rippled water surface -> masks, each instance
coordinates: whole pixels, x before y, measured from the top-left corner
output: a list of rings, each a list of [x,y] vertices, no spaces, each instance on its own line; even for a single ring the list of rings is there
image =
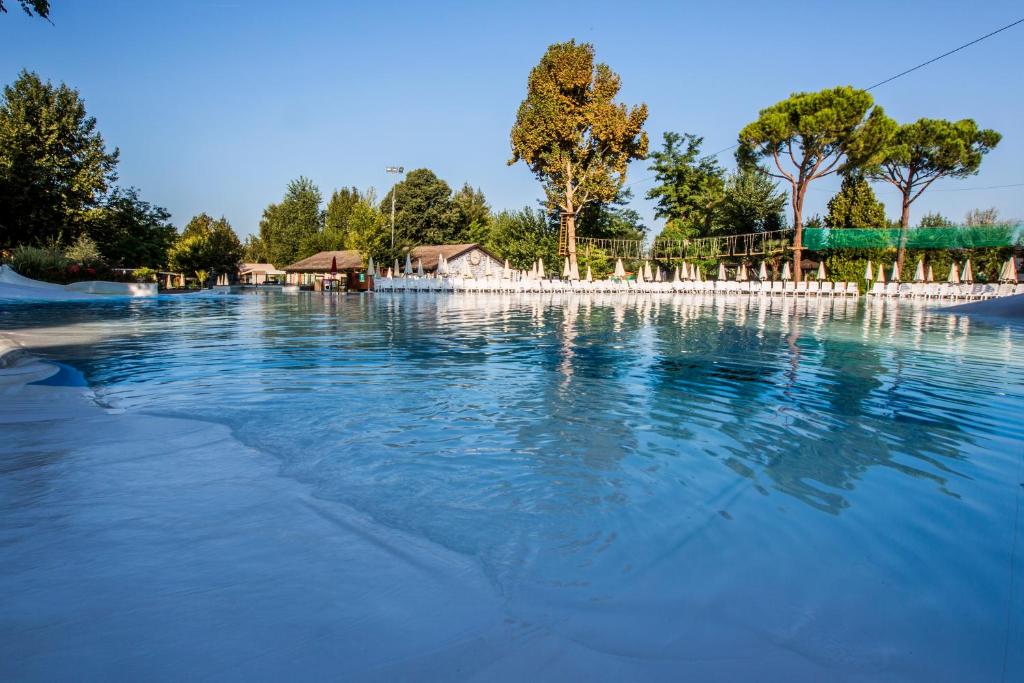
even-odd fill
[[[647,673],[684,674],[693,660],[763,660],[767,677],[785,680],[798,659],[813,663],[832,677],[950,680],[1020,680],[1024,673],[1024,558],[1020,558],[1024,396],[1024,337],[1019,326],[975,321],[904,303],[764,299],[716,300],[679,296],[647,299],[408,295],[348,296],[264,294],[0,308],[0,328],[103,322],[108,338],[92,348],[61,348],[54,354],[82,371],[104,404],[134,412],[194,418],[226,424],[237,439],[278,459],[282,476],[299,482],[318,498],[343,503],[376,521],[478,562],[506,619],[631,662],[664,663]]]

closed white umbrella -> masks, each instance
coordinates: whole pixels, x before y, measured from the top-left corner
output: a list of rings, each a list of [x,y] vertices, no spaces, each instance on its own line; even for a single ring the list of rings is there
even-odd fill
[[[824,261],[820,261],[817,273],[817,280],[821,281],[826,279],[826,271]]]
[[[949,274],[947,278],[947,282],[953,284],[960,284],[960,278],[959,269],[957,263],[954,261],[951,265]]]
[[[510,267],[510,263],[506,258],[503,270],[504,270],[503,277],[505,279],[511,279],[512,275],[512,271]]]
[[[885,276],[884,269],[880,268],[877,271],[877,281],[883,284],[887,281],[886,280]]]
[[[737,271],[736,277],[736,281],[741,282],[745,282],[748,276],[745,262],[740,265]]]
[[[368,262],[367,271],[371,277],[376,277],[375,266],[372,256],[368,257]]]
[[[768,279],[768,276],[766,264],[763,260],[759,270],[759,280],[764,281]]]
[[[694,273],[694,281],[698,282],[702,282],[703,280],[701,268],[698,264],[693,264],[692,268]]]
[[[1014,257],[1011,256],[1001,270],[999,278],[1000,282],[1005,282],[1016,283],[1018,279],[1018,274]]]
[[[974,281],[971,265],[970,259],[967,259],[964,265],[961,278],[964,282],[969,283],[973,283],[973,279]]]
[[[537,277],[540,279],[545,279],[545,271],[542,257],[538,259]]]
[[[593,282],[593,276],[591,268],[592,267],[588,264],[587,266],[585,278],[586,282]]]
[[[791,279],[791,272],[789,262],[784,262],[781,276],[782,280],[787,280]]]
[[[934,282],[934,274],[932,265],[929,264],[927,268],[926,281],[929,283]]]
[[[868,260],[864,276],[864,279],[870,283],[874,278],[872,267],[872,261]]]
[[[724,262],[720,262],[718,270],[718,280],[723,281],[727,279],[726,268]]]
[[[643,271],[644,281],[652,281],[653,279],[650,263],[645,261]]]
[[[923,282],[925,278],[925,273],[923,259],[919,259],[918,263],[915,270],[914,277],[914,282]]]
[[[393,277],[393,270],[389,267],[388,271],[387,272],[386,277],[390,279]]]
[[[654,277],[655,282],[662,282],[662,271],[660,267],[656,269],[655,275],[655,279]]]
[[[398,259],[396,258],[394,261],[393,273],[398,273],[400,272],[400,268]]]
[[[493,268],[491,259],[486,257],[485,273],[485,277],[490,278],[494,276]]]
[[[644,270],[646,270],[642,267],[639,267],[636,274],[636,283],[642,283],[646,282]]]
[[[681,281],[681,276],[680,272],[681,268],[677,264],[677,266],[674,271],[674,275],[673,280],[674,283],[680,283]]]
[[[564,263],[563,271],[562,272],[562,276],[564,279],[568,279],[570,275],[570,261],[568,257],[566,257]]]
[[[469,279],[473,278],[473,274],[469,264],[468,258],[465,258],[462,260],[461,275],[464,279]]]
[[[412,272],[412,268],[411,255],[407,252],[405,261],[404,274],[407,275],[411,275],[413,271]]]
[[[897,261],[894,261],[892,267],[891,274],[890,278],[892,282],[900,282],[900,273]]]
[[[422,258],[419,258],[417,262],[417,267],[416,272],[418,276],[423,277],[424,273],[422,262]]]
[[[617,259],[613,275],[617,278],[625,278],[625,272],[623,264],[621,258]]]

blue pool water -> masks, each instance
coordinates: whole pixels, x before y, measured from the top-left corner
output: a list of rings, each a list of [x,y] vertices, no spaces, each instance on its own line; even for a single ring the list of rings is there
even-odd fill
[[[426,546],[468,562],[486,587],[471,604],[501,616],[470,668],[449,673],[484,679],[585,675],[591,678],[735,678],[756,673],[768,680],[1021,680],[1024,675],[1024,503],[1024,328],[954,316],[906,303],[669,297],[646,299],[414,295],[327,296],[303,293],[0,307],[0,328],[102,323],[107,338],[93,346],[58,345],[48,354],[82,372],[101,404],[121,414],[188,418],[221,424],[242,444],[273,459],[278,475],[323,504],[337,505],[417,543],[413,564]],[[336,566],[294,590],[315,592],[317,581],[358,587],[372,580],[366,567]],[[18,467],[18,485],[0,485],[2,510],[55,503],[24,494],[25,469]],[[140,537],[155,565],[173,564],[182,547]],[[18,589],[25,558],[0,566],[0,589]],[[24,520],[3,527],[3,542],[15,545],[39,529]],[[402,676],[431,678],[433,650],[426,648]],[[299,559],[273,559],[276,577],[301,574]],[[284,598],[253,606],[253,615],[273,619]],[[423,631],[452,627],[443,616],[420,615]],[[46,450],[20,434],[18,457]],[[351,598],[372,613],[377,597],[368,589]],[[116,611],[122,594],[110,593],[89,596]],[[217,515],[216,506],[190,510],[183,502],[182,516]],[[295,656],[293,674],[323,674]],[[51,549],[65,543],[60,531],[46,526]],[[347,660],[357,678],[367,674],[355,653]],[[9,636],[19,625],[9,612],[0,624]],[[104,630],[104,617],[91,616],[82,628]],[[325,608],[325,624],[349,618]],[[385,614],[380,639],[397,638],[388,628]],[[205,590],[201,575],[188,589]],[[456,580],[449,599],[460,601]]]

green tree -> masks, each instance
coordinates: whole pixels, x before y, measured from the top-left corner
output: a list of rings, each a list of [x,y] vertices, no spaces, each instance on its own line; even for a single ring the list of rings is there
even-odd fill
[[[177,237],[176,230],[169,221],[170,215],[166,209],[142,200],[135,188],[115,188],[105,199],[102,206],[93,210],[88,214],[85,225],[86,232],[96,243],[105,260],[113,267],[142,267],[165,268],[168,250]]]
[[[266,258],[277,267],[283,267],[318,252],[318,235],[323,224],[323,214],[320,208],[322,196],[315,184],[307,177],[301,177],[288,183],[284,199],[278,204],[271,204],[265,209],[261,220],[259,237],[263,245]]]
[[[954,223],[940,213],[936,212],[929,212],[922,216],[919,222],[919,227],[925,228],[936,227],[952,227]]]
[[[334,191],[327,205],[324,217],[323,233],[325,234],[324,242],[330,245],[325,249],[332,250],[342,249],[346,241],[350,217],[354,207],[362,199],[359,191],[355,186]]]
[[[485,246],[496,255],[509,260],[512,267],[519,269],[527,269],[537,258],[541,258],[552,268],[558,261],[558,228],[557,223],[551,223],[543,210],[526,207],[517,211],[501,211],[492,218],[490,234]]]
[[[741,166],[762,159],[772,159],[775,171],[765,171],[790,183],[794,230],[794,262],[800,263],[802,255],[803,205],[809,184],[823,176],[853,168],[870,167],[879,161],[895,127],[867,91],[845,86],[809,93],[795,93],[788,98],[760,111],[759,118],[740,130],[737,158]],[[794,281],[802,278],[801,268],[793,268]]]
[[[713,156],[700,156],[700,149],[704,138],[693,135],[664,132],[663,149],[651,153],[652,164],[649,169],[655,172],[658,183],[647,192],[647,198],[657,200],[655,217],[665,219],[666,227],[662,235],[670,234],[673,240],[707,236],[716,232],[717,211],[725,195],[725,171]]]
[[[263,263],[267,261],[264,245],[262,241],[257,235],[248,234],[242,244],[242,261],[248,263]]]
[[[43,243],[64,233],[65,238],[73,238],[81,232],[86,213],[100,202],[110,183],[114,181],[119,151],[107,152],[102,136],[97,132],[95,118],[87,116],[84,103],[76,91],[62,84],[56,87],[42,80],[34,73],[23,71],[14,83],[4,88],[0,109],[0,248],[30,242]]]
[[[630,240],[642,240],[646,237],[647,228],[638,212],[627,207],[632,198],[632,190],[624,189],[610,202],[592,202],[579,211],[577,217],[577,234],[581,237]],[[553,214],[548,217],[556,231],[558,227],[558,214]]]
[[[358,250],[366,260],[372,256],[378,265],[387,265],[403,255],[402,246],[391,247],[390,232],[390,213],[384,214],[377,206],[375,193],[371,190],[360,195],[360,199],[353,206],[351,211],[347,236],[346,248]]]
[[[647,107],[643,104],[629,108],[614,101],[621,87],[620,78],[605,64],[594,64],[593,45],[572,41],[551,45],[529,76],[526,99],[521,102],[511,134],[512,157],[508,164],[524,161],[544,186],[549,212],[560,210],[566,218],[569,256],[574,269],[578,267],[575,238],[577,213],[590,202],[612,202],[624,185],[629,161],[646,157],[649,142],[643,126],[647,118]]]
[[[823,220],[827,228],[882,228],[886,226],[885,208],[883,203],[877,200],[873,190],[863,174],[855,170],[843,175],[840,191],[828,201],[828,212]]]
[[[29,16],[37,16],[45,19],[49,19],[50,5],[49,0],[17,0],[23,11]],[[4,0],[0,0],[0,13],[7,13],[8,11],[3,1]]]
[[[181,236],[168,251],[168,260],[173,270],[187,273],[205,269],[217,274],[230,274],[235,273],[242,258],[242,246],[237,236],[225,218],[214,219],[204,212],[190,219]]]
[[[999,218],[999,211],[994,207],[984,209],[976,208],[969,211],[965,216],[965,225],[969,227],[986,227],[1004,224]]]
[[[784,208],[787,201],[786,191],[780,191],[777,184],[760,168],[748,165],[739,169],[737,173],[730,175],[726,181],[724,195],[719,208],[720,231],[729,234],[741,234],[779,230],[785,226]]]
[[[901,236],[896,260],[901,268],[904,263],[911,205],[932,183],[943,177],[962,178],[977,174],[983,156],[996,146],[1002,137],[995,130],[981,129],[970,119],[955,121],[922,118],[915,122],[897,127],[879,162],[868,168],[872,178],[891,182],[902,194]]]
[[[395,194],[395,220],[396,246],[401,245],[411,246],[427,244],[443,244],[453,242],[457,229],[452,203],[452,192],[450,186],[429,169],[422,168],[411,171],[385,195],[380,205],[380,212],[390,216],[392,192]]]
[[[479,188],[475,189],[466,182],[461,189],[455,192],[451,200],[451,209],[454,234],[453,241],[457,243],[482,242],[486,238],[491,212],[483,193]]]

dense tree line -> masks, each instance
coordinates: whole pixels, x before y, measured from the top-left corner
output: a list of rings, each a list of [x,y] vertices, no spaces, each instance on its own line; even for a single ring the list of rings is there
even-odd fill
[[[77,90],[43,81],[37,74],[23,71],[15,82],[5,87],[0,105],[0,250],[10,251],[18,247],[33,247],[48,253],[33,255],[32,260],[46,259],[53,267],[37,269],[57,278],[56,266],[62,264],[83,276],[96,274],[98,268],[109,275],[112,269],[163,269],[170,265],[191,275],[200,270],[218,274],[235,271],[242,248],[227,221],[202,214],[192,219],[179,236],[166,209],[143,200],[137,188],[116,186],[119,150],[110,150]]]

